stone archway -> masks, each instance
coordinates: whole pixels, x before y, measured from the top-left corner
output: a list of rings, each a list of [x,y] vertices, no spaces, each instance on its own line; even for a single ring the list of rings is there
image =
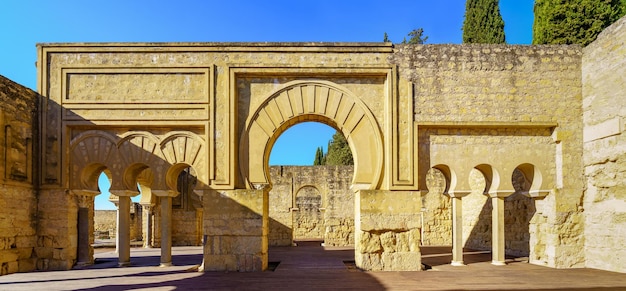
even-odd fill
[[[254,188],[258,185],[266,185],[270,184],[268,162],[272,146],[281,133],[294,124],[306,121],[315,121],[324,123],[336,128],[342,132],[348,141],[355,161],[355,171],[352,185],[358,189],[376,189],[381,182],[383,170],[383,141],[379,125],[367,106],[346,88],[328,81],[307,81],[291,81],[273,93],[248,117],[245,128],[240,140],[239,157],[241,174],[248,188]]]

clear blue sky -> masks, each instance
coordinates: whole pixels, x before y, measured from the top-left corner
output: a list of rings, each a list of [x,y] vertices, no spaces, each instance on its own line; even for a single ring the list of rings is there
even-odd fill
[[[170,1],[148,0],[40,0],[3,0],[0,10],[0,74],[27,87],[36,89],[36,43],[61,42],[283,42],[313,41],[318,42],[381,42],[386,31],[393,42],[400,42],[413,29],[423,27],[429,44],[448,43],[461,43],[465,0],[413,0],[401,1],[359,0],[293,0],[289,1],[229,0],[182,0]],[[316,147],[325,145],[335,131],[325,125],[306,123],[293,126],[279,138],[272,151],[269,164],[308,165],[312,163]],[[504,19],[507,44],[531,44],[534,0],[500,0],[500,8]],[[98,209],[104,209],[108,195],[98,195]]]

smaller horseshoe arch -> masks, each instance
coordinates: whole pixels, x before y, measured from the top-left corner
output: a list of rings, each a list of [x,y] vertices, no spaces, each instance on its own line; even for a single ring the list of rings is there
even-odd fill
[[[341,131],[347,139],[353,154],[355,165],[355,170],[352,185],[362,189],[376,189],[381,181],[383,162],[383,145],[381,132],[377,122],[367,106],[347,89],[328,81],[294,81],[288,83],[267,98],[248,118],[240,140],[239,155],[240,171],[247,187],[252,188],[257,184],[270,184],[268,164],[269,155],[275,141],[287,128],[300,122],[311,121],[321,122],[331,126]]]

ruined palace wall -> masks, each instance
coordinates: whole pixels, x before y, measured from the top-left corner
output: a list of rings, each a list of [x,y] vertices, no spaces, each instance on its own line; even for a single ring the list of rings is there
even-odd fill
[[[354,171],[352,166],[271,166],[270,175],[273,187],[269,194],[269,212],[270,216],[269,245],[276,246],[290,246],[294,240],[323,239],[326,245],[339,246],[354,245],[354,193],[350,189]]]
[[[99,232],[108,232],[110,238],[114,238],[117,234],[116,230],[117,226],[117,210],[94,210],[94,231]],[[137,203],[130,203],[130,237],[131,241],[139,241],[143,239],[142,228],[142,207]]]
[[[15,83],[0,75],[0,208],[2,213],[0,217],[0,275],[21,272],[33,271],[36,267],[37,250],[46,242],[37,238],[37,198],[32,185],[33,177],[33,126],[36,121],[36,105],[38,101],[38,95],[33,91]]]
[[[583,65],[582,69],[583,87],[584,155],[584,170],[586,182],[583,204],[585,215],[585,243],[586,267],[622,272],[626,272],[626,82],[624,78],[626,74],[626,46],[626,18],[622,18],[600,34],[597,40],[586,47],[583,51]]]
[[[531,262],[556,267],[580,267],[584,265],[584,255],[580,250],[584,243],[582,227],[583,219],[580,207],[583,186],[582,169],[581,75],[581,48],[574,46],[447,45],[396,46],[390,61],[398,66],[400,78],[409,81],[414,95],[414,118],[418,131],[419,163],[429,163],[429,157],[436,157],[436,150],[450,149],[451,155],[466,162],[465,172],[497,154],[510,161],[520,154],[544,161],[541,169],[544,183],[541,188],[550,192],[544,199],[536,198],[533,203],[534,213],[529,220],[528,235]],[[490,222],[485,220],[486,227],[478,228],[473,225],[463,225],[470,237],[491,237]],[[464,205],[464,216],[470,210],[478,218],[483,210],[490,214],[489,206],[479,200],[477,205]],[[433,166],[420,164],[420,171]],[[513,179],[510,175],[501,179]]]

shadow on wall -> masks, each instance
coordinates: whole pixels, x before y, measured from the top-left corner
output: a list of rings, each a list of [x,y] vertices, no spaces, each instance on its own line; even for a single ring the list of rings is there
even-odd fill
[[[536,208],[534,200],[520,193],[529,189],[525,189],[524,176],[519,171],[515,171],[512,178],[514,187],[516,192],[510,196],[504,199],[504,223],[505,245],[505,255],[515,257],[530,257],[530,221],[536,213]],[[464,206],[464,227],[471,227],[465,243],[465,247],[480,250],[492,250],[492,200],[486,195],[482,194],[482,191],[473,191],[470,195],[464,198],[465,205]],[[473,207],[469,207],[471,203],[475,203]],[[481,212],[476,212],[478,208]]]

